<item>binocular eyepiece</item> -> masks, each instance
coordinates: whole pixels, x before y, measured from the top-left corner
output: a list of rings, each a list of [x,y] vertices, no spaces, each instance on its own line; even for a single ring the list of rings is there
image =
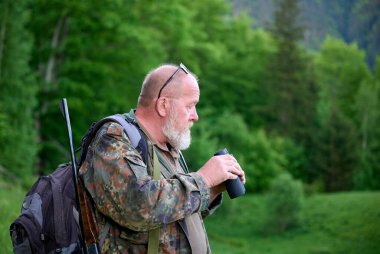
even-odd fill
[[[245,188],[240,178],[238,177],[235,179],[230,179],[226,181],[226,188],[230,198],[233,199],[237,197],[241,196],[245,194]],[[213,155],[215,156],[229,154],[228,150],[225,148],[223,149],[218,151]]]

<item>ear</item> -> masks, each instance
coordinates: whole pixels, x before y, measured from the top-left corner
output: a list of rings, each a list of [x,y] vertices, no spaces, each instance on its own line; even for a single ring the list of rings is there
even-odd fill
[[[157,100],[156,105],[156,110],[159,116],[162,117],[166,117],[168,115],[169,109],[169,103],[170,103],[168,99],[164,97],[161,97]]]

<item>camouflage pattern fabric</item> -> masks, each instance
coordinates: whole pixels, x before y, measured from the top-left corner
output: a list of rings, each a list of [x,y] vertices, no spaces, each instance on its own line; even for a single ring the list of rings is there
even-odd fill
[[[106,223],[110,223],[110,229],[101,248],[102,253],[147,253],[148,231],[153,228],[160,227],[159,253],[191,253],[191,248],[184,229],[181,224],[186,216],[196,213],[204,217],[213,212],[221,204],[221,199],[210,207],[210,191],[202,177],[196,173],[184,173],[179,163],[176,151],[168,151],[156,146],[159,153],[167,165],[161,165],[161,180],[152,180],[152,158],[146,166],[140,155],[131,145],[121,126],[115,123],[107,123],[101,127],[89,148],[86,159],[80,169],[80,173],[87,189],[93,200],[96,208],[95,213],[99,233],[105,227]],[[152,156],[153,145],[149,142],[149,156]],[[206,233],[205,239],[208,249],[207,253],[211,253]],[[202,230],[206,232],[202,220]]]

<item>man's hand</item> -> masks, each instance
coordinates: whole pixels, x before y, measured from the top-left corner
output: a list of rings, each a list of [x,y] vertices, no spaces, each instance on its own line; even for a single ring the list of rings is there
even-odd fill
[[[225,155],[213,156],[203,167],[199,169],[197,173],[199,173],[205,180],[208,185],[214,193],[219,193],[225,190],[224,182],[229,179],[235,179],[239,176],[243,183],[245,183],[245,177],[244,172],[241,168],[239,164],[236,160],[232,155]]]

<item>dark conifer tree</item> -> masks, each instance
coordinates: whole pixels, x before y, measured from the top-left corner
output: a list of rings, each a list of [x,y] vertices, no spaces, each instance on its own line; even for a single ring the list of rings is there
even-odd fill
[[[357,130],[351,120],[346,117],[335,107],[331,107],[327,120],[320,132],[318,146],[313,156],[313,160],[320,176],[323,181],[325,190],[329,192],[335,191],[350,190],[352,187],[352,179],[353,173],[359,164],[359,156],[357,148],[359,146],[358,141],[358,135]]]
[[[267,121],[266,128],[281,135],[289,137],[293,139],[299,144],[304,146],[306,155],[310,154],[313,143],[314,128],[316,112],[316,90],[314,82],[314,75],[311,66],[311,62],[305,51],[298,45],[303,35],[303,29],[300,24],[298,0],[276,0],[276,5],[274,25],[271,31],[273,35],[277,46],[277,50],[274,55],[268,66],[272,73],[268,79],[268,83],[266,87],[267,104],[264,115],[266,115]],[[306,170],[304,177],[306,181],[310,176]]]
[[[310,134],[308,130],[313,121],[315,105],[315,93],[312,81],[312,73],[309,68],[309,63],[304,51],[297,45],[302,38],[303,29],[299,24],[299,9],[297,0],[277,0],[274,25],[272,32],[277,45],[277,50],[273,57],[273,61],[269,65],[272,71],[267,92],[269,100],[268,114],[270,118],[269,126],[277,132],[282,134],[302,141]]]

